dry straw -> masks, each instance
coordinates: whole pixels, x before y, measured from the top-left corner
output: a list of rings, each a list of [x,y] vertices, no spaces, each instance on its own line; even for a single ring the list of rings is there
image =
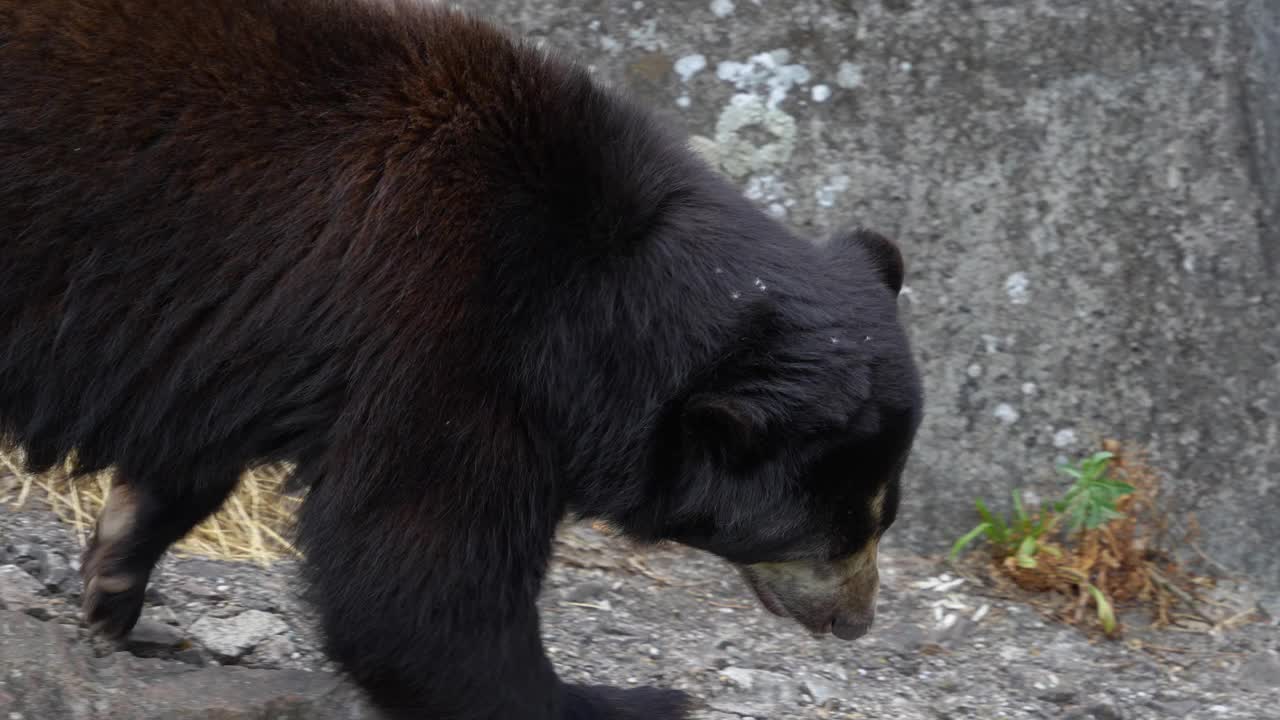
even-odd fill
[[[250,561],[265,566],[282,557],[297,556],[297,551],[288,539],[300,497],[283,491],[290,468],[285,465],[267,465],[246,470],[237,489],[218,512],[204,521],[172,547],[175,554],[234,561]],[[24,470],[20,452],[0,449],[0,503],[17,510],[34,499],[43,500],[58,517],[72,526],[82,546],[87,542],[97,516],[110,492],[113,474],[110,470],[74,479],[69,473],[70,463],[37,476]]]

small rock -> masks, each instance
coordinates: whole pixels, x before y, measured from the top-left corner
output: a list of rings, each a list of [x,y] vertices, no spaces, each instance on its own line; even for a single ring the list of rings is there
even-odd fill
[[[1089,645],[1073,637],[1068,637],[1061,633],[1057,639],[1043,646],[1040,655],[1047,664],[1052,667],[1071,667],[1081,657],[1086,657],[1091,654]],[[1044,625],[1037,620],[1026,624],[1024,627],[1035,629]]]
[[[1120,715],[1120,709],[1108,702],[1101,702],[1096,705],[1089,706],[1086,717],[1092,717],[1093,720],[1124,720],[1124,715]]]
[[[207,615],[194,622],[189,629],[189,634],[221,660],[226,661],[240,658],[271,637],[287,631],[288,625],[276,615],[256,610],[249,610],[229,618],[218,618]]]
[[[11,564],[0,566],[0,606],[13,610],[21,610],[41,604],[39,597],[44,591],[44,586],[20,567]]]
[[[221,619],[227,619],[235,617],[245,612],[247,608],[231,603],[221,603],[216,606],[205,610],[204,615],[207,617]],[[194,603],[187,606],[197,611],[204,606],[199,603]]]
[[[2,560],[7,564],[17,565],[25,569],[38,565],[42,559],[44,551],[28,543],[7,544]]]
[[[895,661],[892,665],[894,670],[907,677],[914,677],[920,674],[921,668],[921,663],[919,660],[904,658]]]
[[[1016,665],[1006,668],[1006,670],[1012,681],[1013,686],[1042,695],[1059,689],[1062,683],[1060,677],[1054,672],[1038,667],[1030,665]]]
[[[1262,693],[1272,691],[1280,687],[1280,656],[1269,652],[1259,652],[1254,655],[1244,662],[1240,669],[1240,676],[1243,687],[1249,692]]]
[[[900,622],[884,630],[880,637],[887,644],[897,653],[908,655],[914,654],[926,641],[928,635],[923,628],[916,624],[908,622]]]
[[[56,552],[48,552],[45,557],[39,577],[49,592],[59,593],[65,590],[74,573],[67,559],[63,554]]]
[[[12,544],[7,546],[4,554],[9,564],[16,565],[41,582],[51,592],[61,592],[72,576],[73,572],[65,556],[61,553],[33,544]]]
[[[178,586],[180,590],[193,597],[210,600],[222,599],[224,597],[212,588],[200,581],[188,578],[182,581]]]
[[[53,619],[58,616],[47,607],[43,606],[34,606],[23,609],[23,612],[27,615],[41,621],[47,621]]]
[[[623,637],[633,637],[637,635],[637,632],[621,623],[609,622],[602,622],[599,627],[599,631],[605,634]]]
[[[930,629],[927,635],[928,642],[939,645],[950,647],[955,646],[958,641],[962,641],[978,627],[977,623],[973,622],[969,616],[952,613],[947,615],[949,621]]]
[[[735,685],[761,698],[783,705],[793,704],[798,694],[790,678],[783,674],[762,670],[734,667],[728,667],[719,672]]]
[[[1067,687],[1059,687],[1057,688],[1048,689],[1037,694],[1037,698],[1043,701],[1060,706],[1064,706],[1072,704],[1076,702],[1078,698],[1078,694],[1075,689]]]
[[[279,667],[292,657],[296,651],[296,647],[293,642],[286,637],[280,635],[276,635],[265,640],[254,649],[252,657],[256,665],[263,667]]]
[[[738,702],[717,698],[711,698],[706,703],[711,710],[728,714],[734,720],[755,720],[756,717],[767,718],[772,708],[763,704]]]
[[[802,685],[817,706],[822,706],[833,700],[838,700],[841,696],[840,690],[832,682],[813,676],[808,676],[801,679]]]
[[[269,613],[282,613],[283,611],[279,603],[271,599],[259,599],[251,598],[246,600],[244,604],[249,608]]]
[[[1265,595],[1257,601],[1257,608],[1270,619],[1271,623],[1276,625],[1280,625],[1280,593],[1272,595]]]
[[[174,626],[181,626],[182,622],[175,612],[168,606],[161,605],[149,609],[148,612],[153,619],[161,623]]]
[[[833,663],[829,663],[816,666],[818,670],[827,674],[834,678],[844,682],[848,682],[850,678],[849,672],[844,666]]]
[[[168,650],[180,647],[186,641],[181,631],[170,625],[159,622],[153,619],[144,617],[140,619],[126,639],[127,648],[136,655],[146,657]]]
[[[748,669],[733,667],[726,667],[719,673],[729,680],[735,685],[749,691],[754,689],[756,671]]]
[[[1199,709],[1200,705],[1198,702],[1191,700],[1154,700],[1148,705],[1159,713],[1160,717],[1171,718],[1181,718],[1194,717],[1195,712]]]
[[[203,667],[207,665],[205,657],[197,648],[188,648],[177,652],[173,655],[174,659],[187,664],[199,667]]]
[[[571,602],[587,602],[595,600],[604,595],[607,591],[607,586],[601,583],[591,582],[585,582],[570,589],[566,594],[566,599]]]

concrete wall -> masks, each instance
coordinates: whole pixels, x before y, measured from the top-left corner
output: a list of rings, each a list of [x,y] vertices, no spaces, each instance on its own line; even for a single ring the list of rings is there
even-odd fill
[[[906,513],[893,535],[921,550],[937,551],[974,522],[971,501],[978,494],[1001,501],[1015,485],[1053,492],[1063,487],[1053,462],[1092,451],[1099,435],[1147,442],[1172,478],[1166,494],[1180,510],[1195,512],[1207,534],[1206,549],[1228,564],[1280,584],[1280,553],[1258,551],[1280,544],[1280,14],[1280,0],[1100,3],[1089,0],[645,0],[641,2],[474,0],[465,3],[594,66],[602,79],[629,87],[673,117],[756,200],[814,238],[853,218],[895,235],[908,257],[908,290],[903,302],[926,373],[930,410],[911,471]]]

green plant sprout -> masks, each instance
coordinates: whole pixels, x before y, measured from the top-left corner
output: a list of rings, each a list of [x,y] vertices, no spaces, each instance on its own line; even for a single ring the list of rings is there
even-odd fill
[[[1063,498],[1054,505],[1055,512],[1065,512],[1070,519],[1070,527],[1074,532],[1083,528],[1094,529],[1111,520],[1125,517],[1116,508],[1116,503],[1124,496],[1134,492],[1134,488],[1129,484],[1109,479],[1106,475],[1107,467],[1114,455],[1106,451],[1097,453],[1082,461],[1077,468],[1065,464],[1059,467],[1060,471],[1077,480]]]
[[[952,546],[949,556],[953,561],[964,548],[981,538],[986,540],[997,558],[1013,557],[1018,568],[1035,569],[1040,565],[1036,557],[1041,551],[1060,559],[1062,550],[1045,540],[1059,529],[1065,517],[1068,533],[1081,533],[1098,528],[1112,520],[1124,517],[1117,509],[1117,501],[1134,491],[1133,486],[1107,477],[1108,465],[1114,457],[1112,452],[1100,451],[1082,460],[1076,465],[1063,464],[1058,467],[1059,471],[1075,480],[1061,499],[1032,513],[1026,511],[1019,491],[1012,492],[1013,516],[1008,522],[1002,515],[990,511],[982,499],[976,499],[975,505],[982,522],[957,540]],[[1082,574],[1069,568],[1058,568],[1060,572],[1090,593],[1095,602],[1099,619],[1109,634],[1115,627],[1114,611],[1107,597]]]

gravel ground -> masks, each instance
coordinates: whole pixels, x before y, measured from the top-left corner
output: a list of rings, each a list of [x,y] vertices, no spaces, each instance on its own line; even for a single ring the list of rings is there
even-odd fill
[[[813,639],[794,623],[766,614],[726,564],[679,547],[637,548],[581,525],[566,526],[541,602],[547,649],[568,679],[627,685],[657,684],[689,690],[707,705],[700,716],[708,720],[844,718],[922,719],[999,718],[1189,719],[1280,718],[1280,630],[1272,598],[1250,598],[1241,585],[1220,591],[1222,599],[1259,608],[1256,622],[1221,632],[1156,631],[1143,626],[1142,615],[1125,616],[1126,638],[1108,642],[1045,619],[1030,606],[951,574],[941,561],[890,551],[882,559],[882,592],[876,629],[858,643]],[[15,720],[112,717],[249,719],[373,717],[320,653],[310,611],[295,599],[295,564],[283,561],[267,569],[252,565],[167,557],[154,576],[142,622],[122,647],[89,638],[78,620],[77,544],[69,530],[44,512],[0,510],[0,716]]]

